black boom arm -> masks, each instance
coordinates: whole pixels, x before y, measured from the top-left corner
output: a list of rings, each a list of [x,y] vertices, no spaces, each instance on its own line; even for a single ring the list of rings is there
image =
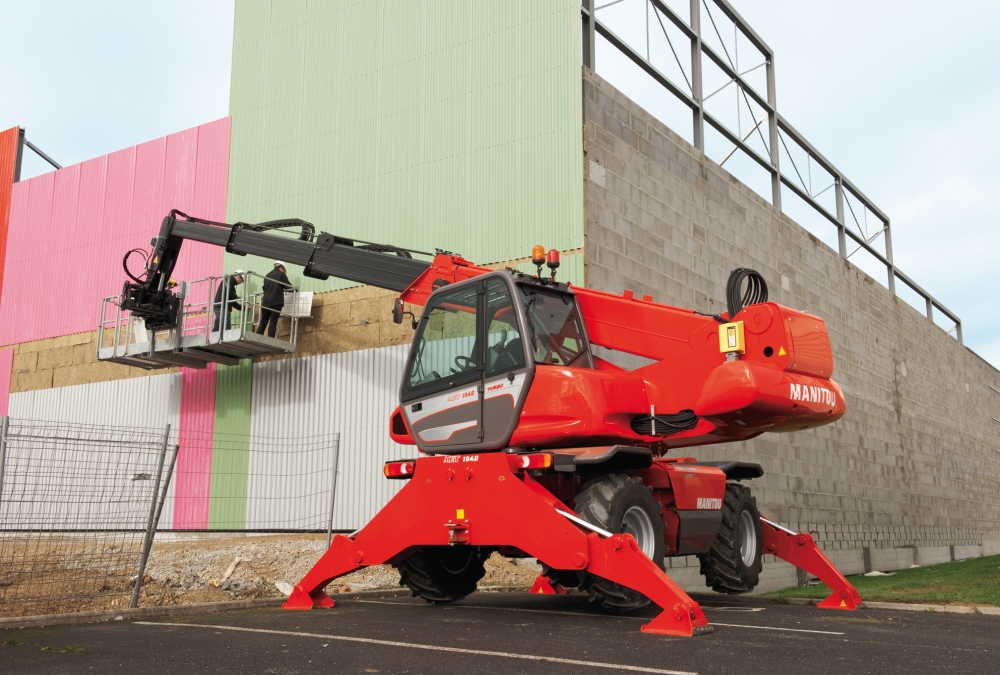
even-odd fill
[[[228,224],[191,217],[174,209],[164,218],[159,235],[151,242],[153,250],[148,260],[145,278],[136,283],[126,282],[122,298],[122,307],[145,320],[149,329],[172,327],[176,322],[179,299],[166,287],[184,240],[203,242],[222,247],[229,253],[267,257],[303,267],[305,276],[321,279],[335,277],[401,292],[407,288],[430,266],[429,262],[413,259],[411,251],[393,246],[354,241],[325,233],[315,234],[312,224],[297,219],[274,221],[257,224],[242,223]],[[295,228],[300,232],[297,238],[290,237],[286,232]]]

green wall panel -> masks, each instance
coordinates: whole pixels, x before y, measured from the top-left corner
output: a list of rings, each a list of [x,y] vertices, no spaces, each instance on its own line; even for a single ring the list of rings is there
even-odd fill
[[[241,529],[245,524],[249,446],[252,362],[244,359],[238,366],[218,365],[216,381],[215,420],[209,507],[209,529]]]
[[[583,247],[583,178],[579,0],[504,0],[500,2],[351,0],[298,1],[237,0],[231,97],[232,130],[228,218],[255,222],[281,217],[300,217],[341,236],[432,251],[436,247],[452,250],[482,264],[525,257],[536,240],[565,251]],[[303,279],[296,269],[290,276],[305,290],[329,290],[347,285],[343,282]],[[226,271],[240,267],[267,272],[271,262],[227,256]]]

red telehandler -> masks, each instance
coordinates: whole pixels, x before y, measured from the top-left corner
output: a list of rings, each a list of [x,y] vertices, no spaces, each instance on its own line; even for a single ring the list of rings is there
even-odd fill
[[[475,591],[489,554],[536,558],[544,567],[532,591],[553,594],[577,587],[606,608],[631,609],[653,602],[663,609],[642,631],[679,636],[711,631],[700,606],[663,572],[665,556],[698,555],[707,586],[721,593],[745,593],[757,586],[763,553],[772,554],[819,578],[834,591],[819,607],[850,610],[861,606],[861,597],[806,533],[798,534],[762,517],[745,482],[764,474],[759,464],[740,461],[708,462],[666,454],[673,449],[750,439],[764,432],[800,431],[837,421],[846,411],[842,391],[832,379],[833,359],[825,324],[816,316],[767,301],[767,287],[759,273],[736,269],[729,279],[726,314],[709,315],[665,305],[627,291],[618,295],[557,282],[559,252],[536,246],[531,254],[538,274],[482,268],[440,249],[429,262],[414,258],[415,251],[332,236],[301,220],[224,224],[170,212],[153,242],[144,274],[125,284],[120,304],[153,330],[174,326],[181,300],[167,284],[184,239],[224,246],[230,253],[262,255],[303,266],[305,275],[323,279],[333,276],[399,291],[392,315],[398,324],[409,314],[415,333],[389,434],[396,443],[416,446],[418,458],[386,463],[384,475],[408,482],[366,526],[348,536],[339,536],[284,603],[287,610],[334,606],[325,585],[365,565],[393,564],[412,593],[437,604],[456,601]],[[649,364],[628,371],[595,354],[594,346],[644,358]],[[419,319],[406,310],[406,304],[424,307]]]

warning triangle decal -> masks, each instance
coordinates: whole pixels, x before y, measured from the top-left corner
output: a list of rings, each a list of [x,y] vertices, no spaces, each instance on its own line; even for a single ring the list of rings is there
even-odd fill
[[[781,356],[786,355],[787,352],[786,352],[782,346],[781,348],[780,346],[778,355]]]

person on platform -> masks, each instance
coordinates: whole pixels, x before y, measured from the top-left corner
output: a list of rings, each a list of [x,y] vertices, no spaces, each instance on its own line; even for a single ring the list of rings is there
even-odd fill
[[[243,283],[245,271],[237,270],[231,275],[223,278],[216,292],[213,306],[215,315],[213,328],[213,332],[218,332],[220,327],[220,318],[225,315],[225,330],[229,330],[231,326],[231,313],[233,309],[243,310],[236,287]],[[226,292],[227,300],[224,310],[222,297],[225,289],[229,289]]]
[[[264,278],[263,285],[263,293],[261,303],[261,317],[255,333],[263,335],[267,329],[267,335],[271,338],[275,337],[279,317],[284,304],[284,292],[291,289],[284,262],[275,260],[273,268]]]

